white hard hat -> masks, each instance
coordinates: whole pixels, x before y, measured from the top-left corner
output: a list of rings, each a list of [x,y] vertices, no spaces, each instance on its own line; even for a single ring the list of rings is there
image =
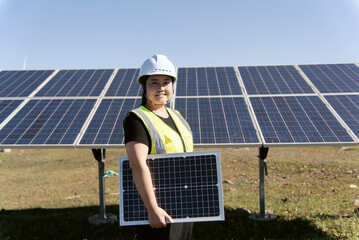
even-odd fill
[[[142,76],[151,75],[167,75],[173,77],[175,82],[177,79],[176,70],[173,64],[168,59],[165,55],[157,54],[147,59],[141,66],[138,78],[137,79],[138,83]]]

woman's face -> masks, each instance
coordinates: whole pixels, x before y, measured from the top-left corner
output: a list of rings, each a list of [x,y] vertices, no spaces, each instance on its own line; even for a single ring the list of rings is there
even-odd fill
[[[150,75],[146,82],[146,90],[147,98],[151,100],[153,104],[166,104],[170,99],[172,95],[173,91],[172,80],[170,76],[164,75]]]

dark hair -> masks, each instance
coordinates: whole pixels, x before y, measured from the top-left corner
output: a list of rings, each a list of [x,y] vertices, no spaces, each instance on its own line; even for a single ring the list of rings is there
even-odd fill
[[[147,100],[146,95],[145,97],[146,93],[146,82],[149,77],[149,75],[143,75],[145,76],[141,76],[139,80],[140,85],[141,84],[143,92],[142,93],[142,98],[141,105],[145,106],[144,105],[146,104]]]

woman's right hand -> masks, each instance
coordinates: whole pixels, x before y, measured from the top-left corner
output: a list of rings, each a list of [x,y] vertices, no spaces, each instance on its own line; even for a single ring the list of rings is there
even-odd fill
[[[173,223],[173,220],[170,215],[168,215],[166,211],[159,207],[157,207],[154,211],[148,212],[148,217],[149,223],[152,228],[159,228],[166,227],[166,220],[171,223]]]

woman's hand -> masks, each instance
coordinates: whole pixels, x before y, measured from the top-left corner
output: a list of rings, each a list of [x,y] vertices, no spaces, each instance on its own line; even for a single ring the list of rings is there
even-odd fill
[[[149,223],[152,228],[159,228],[166,227],[166,220],[171,223],[173,223],[173,219],[168,215],[166,211],[159,207],[157,207],[154,211],[148,212],[148,217]]]

